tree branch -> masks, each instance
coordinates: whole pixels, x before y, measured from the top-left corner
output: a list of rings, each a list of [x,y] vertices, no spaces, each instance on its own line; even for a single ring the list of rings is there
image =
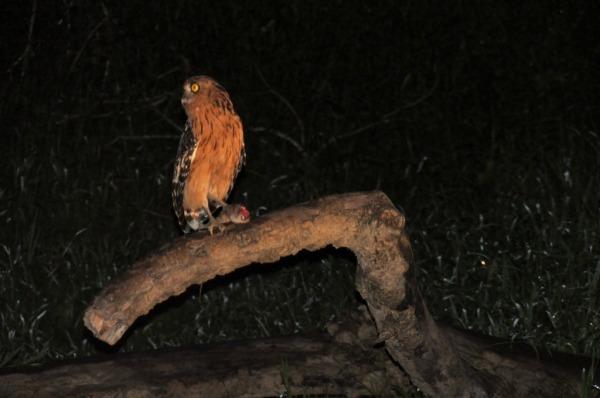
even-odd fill
[[[359,263],[370,264],[361,273],[361,284],[380,284],[380,278],[386,281],[373,290],[378,302],[386,302],[393,306],[399,304],[404,296],[404,272],[409,268],[400,250],[410,251],[408,240],[403,230],[404,219],[385,195],[379,192],[332,196],[265,215],[248,224],[232,226],[221,234],[211,235],[199,233],[177,239],[148,257],[136,263],[106,287],[95,299],[93,303],[85,312],[84,323],[99,339],[114,345],[138,317],[148,313],[154,306],[172,296],[180,294],[192,284],[201,284],[219,275],[224,275],[252,263],[269,264],[304,249],[313,251],[329,245],[350,248],[357,256]],[[386,257],[393,255],[397,261],[393,263],[375,262],[382,253]],[[387,238],[392,240],[385,247],[381,246]]]

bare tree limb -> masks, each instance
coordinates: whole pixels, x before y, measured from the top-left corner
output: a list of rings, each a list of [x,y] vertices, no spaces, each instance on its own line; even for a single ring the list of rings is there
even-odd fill
[[[399,304],[404,296],[404,273],[408,268],[408,264],[401,254],[400,249],[411,250],[403,228],[404,219],[384,194],[377,192],[333,196],[268,214],[247,224],[233,226],[221,234],[211,236],[201,233],[178,239],[130,267],[127,271],[109,284],[96,298],[85,314],[84,322],[97,338],[114,345],[139,316],[146,314],[157,304],[184,291],[192,284],[201,284],[219,275],[224,275],[252,263],[270,264],[284,257],[295,254],[303,249],[316,250],[329,245],[351,248],[360,262],[373,265],[361,270],[360,283],[380,285],[374,291],[376,302],[388,302],[392,305]],[[385,257],[394,256],[397,262],[374,262],[381,254]],[[381,246],[390,238],[386,246]]]

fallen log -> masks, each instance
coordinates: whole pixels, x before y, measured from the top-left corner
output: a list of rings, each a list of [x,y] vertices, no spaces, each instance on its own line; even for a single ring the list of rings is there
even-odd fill
[[[80,360],[38,368],[14,370],[7,374],[0,374],[0,397],[110,397],[121,396],[130,398],[156,396],[187,397],[194,396],[210,398],[223,397],[250,397],[279,396],[283,394],[361,396],[387,396],[392,386],[388,382],[399,377],[389,377],[388,371],[396,372],[383,351],[363,350],[356,346],[338,342],[328,335],[314,335],[220,343],[195,347],[116,355],[111,358]]]
[[[416,386],[430,397],[560,397],[579,396],[581,389],[581,368],[543,360],[499,348],[497,340],[475,337],[469,333],[438,324],[429,313],[415,281],[410,243],[404,228],[405,218],[382,192],[371,192],[331,196],[268,214],[248,224],[232,226],[219,235],[196,234],[176,240],[135,264],[123,274],[113,280],[96,298],[85,314],[84,322],[97,338],[111,344],[116,343],[139,316],[146,314],[157,304],[184,291],[190,285],[203,283],[219,275],[224,275],[251,263],[267,265],[301,250],[316,250],[329,245],[350,249],[357,257],[356,287],[365,301],[377,331],[377,341],[385,347],[398,371],[385,373],[392,385],[402,385],[402,369]],[[246,369],[247,364],[239,362],[237,369]]]

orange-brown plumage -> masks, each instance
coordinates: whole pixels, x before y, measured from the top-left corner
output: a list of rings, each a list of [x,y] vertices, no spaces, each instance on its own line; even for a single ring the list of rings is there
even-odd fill
[[[180,224],[184,230],[208,227],[214,222],[210,208],[223,207],[245,158],[242,124],[234,109],[229,96],[225,89],[214,80],[205,76],[195,76],[186,80],[183,87],[184,91],[181,101],[187,115],[187,122],[180,141],[173,178],[173,188],[172,193],[174,209]]]

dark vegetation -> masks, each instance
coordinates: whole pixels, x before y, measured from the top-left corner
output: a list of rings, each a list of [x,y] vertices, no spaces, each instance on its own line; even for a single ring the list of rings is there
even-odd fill
[[[460,326],[496,336],[527,341],[536,347],[593,355],[600,340],[600,139],[598,127],[599,31],[593,2],[574,2],[555,8],[544,2],[508,6],[501,2],[378,2],[376,6],[335,2],[283,2],[273,8],[217,2],[127,2],[126,6],[102,2],[35,2],[3,4],[0,121],[0,366],[14,366],[105,353],[285,334],[321,329],[330,320],[346,316],[360,301],[353,291],[353,257],[336,250],[300,254],[267,271],[250,268],[170,300],[137,325],[115,350],[97,343],[82,327],[82,311],[101,287],[133,261],[179,234],[170,206],[171,167],[184,117],[179,101],[182,81],[191,74],[210,74],[227,87],[246,128],[248,162],[230,199],[266,211],[335,192],[381,189],[406,212],[422,288],[433,314]]]

